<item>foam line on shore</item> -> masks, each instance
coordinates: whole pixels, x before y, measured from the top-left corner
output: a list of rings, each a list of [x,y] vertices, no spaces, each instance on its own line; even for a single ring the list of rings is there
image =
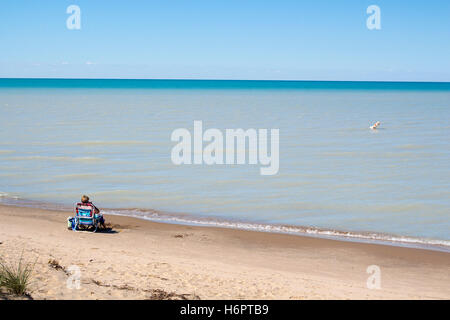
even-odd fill
[[[187,215],[179,215],[168,213],[162,213],[155,210],[127,209],[109,209],[102,211],[106,214],[128,216],[157,222],[201,226],[218,227],[263,232],[267,232],[289,234],[318,237],[330,239],[383,244],[410,247],[435,250],[450,252],[450,241],[434,239],[417,238],[405,236],[386,234],[374,232],[354,232],[304,226],[284,225],[258,223],[209,218],[198,217]]]

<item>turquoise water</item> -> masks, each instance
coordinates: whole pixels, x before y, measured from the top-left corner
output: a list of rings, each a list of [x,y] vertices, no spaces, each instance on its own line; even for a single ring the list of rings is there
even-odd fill
[[[294,90],[305,89],[328,90],[396,90],[419,91],[446,91],[450,90],[450,82],[388,82],[348,81],[298,81],[252,80],[180,80],[164,79],[164,80],[152,79],[43,79],[0,78],[0,88],[85,88],[90,89],[94,88],[98,89],[102,88],[113,89],[220,89],[240,89],[244,90],[255,89],[289,89]]]
[[[89,194],[96,204],[110,213],[133,215],[155,220],[251,228],[271,231],[306,232],[313,234],[333,235],[450,245],[450,83],[317,82],[267,81],[116,80],[76,80],[0,79],[0,201],[70,206],[83,194]],[[179,127],[193,130],[193,120],[202,120],[204,129],[275,128],[280,129],[280,169],[276,176],[263,176],[259,174],[260,165],[174,165],[171,161],[171,150],[175,143],[170,140],[171,132]],[[368,129],[376,121],[381,121],[381,129],[374,131]]]

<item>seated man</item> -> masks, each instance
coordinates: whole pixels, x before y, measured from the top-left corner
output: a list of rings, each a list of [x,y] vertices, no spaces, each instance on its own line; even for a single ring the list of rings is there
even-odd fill
[[[106,228],[105,223],[105,219],[104,221],[103,215],[100,214],[100,210],[91,202],[89,201],[89,197],[85,195],[84,194],[81,198],[81,202],[79,203],[77,203],[77,207],[87,206],[93,208],[93,213],[98,215],[98,219],[99,223],[104,227],[102,228]]]

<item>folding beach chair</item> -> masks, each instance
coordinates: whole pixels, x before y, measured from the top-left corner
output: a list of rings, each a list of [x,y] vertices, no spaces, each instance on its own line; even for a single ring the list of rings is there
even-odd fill
[[[93,229],[93,232],[96,232],[98,227],[99,221],[99,216],[95,212],[95,208],[92,204],[88,203],[77,203],[75,207],[75,215],[74,220],[72,224],[72,230],[87,229]]]

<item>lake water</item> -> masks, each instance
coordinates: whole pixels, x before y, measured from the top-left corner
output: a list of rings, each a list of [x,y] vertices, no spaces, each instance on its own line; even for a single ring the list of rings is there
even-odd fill
[[[450,83],[391,83],[247,81],[87,80],[34,80],[0,79],[0,203],[70,207],[83,194],[88,194],[94,202],[107,213],[130,215],[169,222],[227,226],[272,231],[344,236],[359,239],[379,239],[446,246],[450,244]],[[278,174],[271,176],[260,176],[260,165],[174,165],[171,160],[171,150],[176,143],[171,141],[171,133],[178,128],[193,130],[194,120],[202,120],[204,129],[280,129],[280,166]],[[376,121],[381,121],[380,129],[371,131],[368,127]]]

